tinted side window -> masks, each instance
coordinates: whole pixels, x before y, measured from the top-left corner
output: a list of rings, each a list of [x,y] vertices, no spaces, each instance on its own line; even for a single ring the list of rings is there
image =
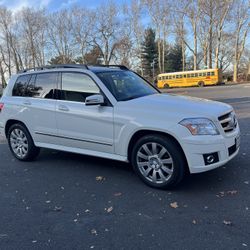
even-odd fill
[[[64,100],[80,102],[85,102],[86,97],[87,97],[91,95],[100,93],[100,91],[98,87],[94,81],[88,76],[84,74],[80,73],[62,73],[62,93],[61,98]]]
[[[40,73],[42,74],[33,75],[27,90],[27,95],[31,97],[39,98],[52,99],[53,97],[54,89],[55,91],[56,87],[58,73]]]
[[[31,76],[32,75],[22,75],[24,76],[19,76],[16,81],[15,85],[13,89],[12,95],[15,96],[26,96],[26,89]]]

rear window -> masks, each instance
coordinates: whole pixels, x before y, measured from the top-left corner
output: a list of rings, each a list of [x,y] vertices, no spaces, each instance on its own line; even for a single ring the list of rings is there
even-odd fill
[[[19,76],[17,79],[13,89],[12,94],[14,96],[26,96],[26,89],[28,84],[31,77],[31,75],[22,75],[24,76]]]
[[[35,75],[33,75],[27,88],[27,92],[26,96],[37,98],[39,98],[52,99],[53,97],[54,90],[56,89],[57,79],[58,73],[54,72],[52,73],[43,73]]]

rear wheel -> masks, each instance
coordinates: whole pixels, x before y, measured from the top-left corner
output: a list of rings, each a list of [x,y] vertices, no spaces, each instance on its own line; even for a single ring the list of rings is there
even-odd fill
[[[206,84],[202,81],[198,82],[198,84],[199,87],[204,87],[205,85]]]
[[[8,131],[7,135],[9,147],[14,156],[19,160],[24,161],[29,161],[35,159],[38,155],[40,151],[40,149],[34,145],[33,139],[32,138],[30,134],[24,125],[18,123],[13,125],[12,125]]]
[[[183,179],[185,174],[186,162],[184,157],[178,145],[173,141],[167,137],[162,136],[158,135],[148,135],[141,138],[135,145],[132,151],[131,161],[135,171],[144,182],[150,186],[164,189],[172,187],[176,185]]]
[[[169,88],[169,84],[165,83],[164,86],[165,89],[168,89]]]

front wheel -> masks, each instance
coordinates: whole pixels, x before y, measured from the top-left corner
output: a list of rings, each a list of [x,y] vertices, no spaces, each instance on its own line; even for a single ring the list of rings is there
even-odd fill
[[[8,142],[10,149],[13,154],[18,160],[25,161],[29,161],[35,159],[38,155],[40,151],[40,149],[35,146],[32,138],[30,134],[24,125],[18,123],[13,125],[12,125],[8,131],[7,138],[8,138]]]
[[[184,177],[185,173],[186,165],[186,161],[184,156],[178,144],[169,138],[164,136],[156,135],[148,135],[141,138],[135,145],[132,151],[131,161],[135,171],[144,182],[150,186],[163,189],[170,188],[177,185]]]

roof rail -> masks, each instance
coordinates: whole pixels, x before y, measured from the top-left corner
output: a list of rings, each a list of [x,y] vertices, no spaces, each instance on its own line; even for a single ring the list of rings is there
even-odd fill
[[[106,67],[115,68],[119,68],[123,70],[129,70],[126,66],[122,65],[92,65],[95,67]]]
[[[37,71],[50,69],[65,68],[81,68],[88,69],[88,66],[84,64],[59,64],[57,65],[48,65],[37,67],[25,69],[18,72],[19,73],[23,73],[31,71]]]

